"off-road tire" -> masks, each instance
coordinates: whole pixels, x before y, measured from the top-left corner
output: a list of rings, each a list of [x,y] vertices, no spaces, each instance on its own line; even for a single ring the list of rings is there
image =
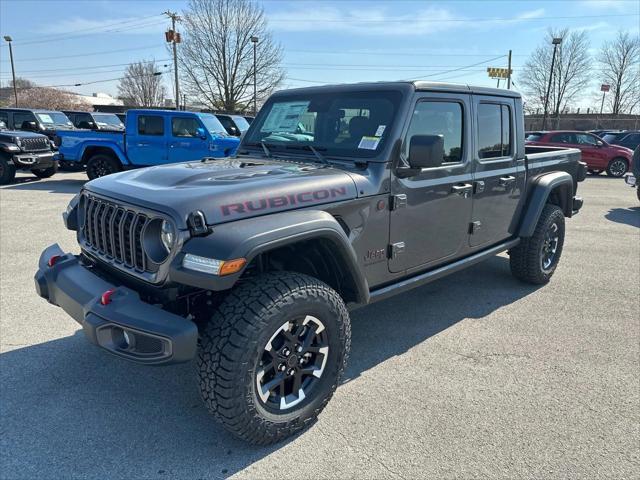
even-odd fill
[[[36,169],[32,170],[32,173],[39,178],[48,178],[56,174],[58,170],[58,164],[54,162],[54,165],[48,168],[42,169]]]
[[[532,236],[523,238],[517,246],[509,251],[511,272],[518,279],[528,283],[540,285],[548,283],[554,272],[560,259],[563,247],[565,231],[565,222],[563,211],[557,205],[547,204],[542,212]],[[549,268],[545,269],[542,264],[543,247],[545,246],[545,235],[555,222],[558,228],[559,239],[554,259]]]
[[[10,184],[15,178],[16,168],[14,164],[3,155],[0,155],[0,185]]]
[[[345,305],[338,293],[322,282],[310,276],[292,272],[272,272],[248,279],[231,291],[219,306],[200,335],[196,367],[201,395],[208,409],[232,434],[250,443],[264,445],[275,443],[302,430],[312,423],[329,401],[337,387],[348,357],[351,332],[349,315]],[[274,413],[262,404],[257,394],[256,379],[259,360],[269,339],[285,321],[301,315],[314,315],[324,323],[329,341],[328,358],[321,377],[309,395],[298,405],[283,412]]]
[[[619,178],[623,177],[626,172],[628,171],[629,167],[629,162],[625,159],[620,157],[616,157],[610,161],[606,169],[607,175],[615,178]],[[615,166],[620,164],[622,161],[625,165],[624,171],[615,168]]]
[[[122,169],[118,160],[108,155],[102,154],[97,154],[90,158],[87,163],[86,172],[89,179],[90,180],[118,172]]]

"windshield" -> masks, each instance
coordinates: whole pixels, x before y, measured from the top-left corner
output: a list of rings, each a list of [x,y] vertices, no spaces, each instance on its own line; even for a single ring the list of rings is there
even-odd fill
[[[115,114],[95,114],[94,112],[93,116],[94,120],[99,127],[115,127],[120,129],[124,128],[124,124],[120,120]]]
[[[199,117],[203,123],[205,127],[211,133],[228,135],[226,131],[218,119],[214,115],[210,114],[198,114]]]
[[[65,114],[61,112],[37,112],[35,114],[40,122],[45,126],[62,126],[73,127],[73,124]]]
[[[608,143],[611,143],[617,139],[620,135],[621,134],[607,134],[603,136],[602,139],[603,140]]]
[[[244,132],[248,130],[250,125],[244,117],[236,115],[233,115],[232,118],[236,125],[240,130],[242,132]]]
[[[398,91],[333,92],[301,94],[289,97],[280,96],[268,102],[263,108],[259,117],[253,123],[253,127],[245,139],[245,145],[258,145],[263,141],[270,150],[307,149],[311,145],[329,155],[353,157],[372,157],[384,146],[402,96]]]

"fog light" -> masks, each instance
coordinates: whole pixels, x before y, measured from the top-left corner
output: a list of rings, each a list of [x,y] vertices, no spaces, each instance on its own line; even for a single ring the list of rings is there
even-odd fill
[[[131,344],[131,340],[126,330],[123,330],[123,334],[124,344],[125,348],[128,348]]]

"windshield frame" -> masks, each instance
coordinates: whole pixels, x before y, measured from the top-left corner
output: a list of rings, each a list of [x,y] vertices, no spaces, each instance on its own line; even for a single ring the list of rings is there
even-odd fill
[[[255,148],[262,151],[261,141],[267,145],[272,154],[276,155],[317,157],[313,151],[303,147],[310,146],[321,152],[323,157],[359,162],[378,161],[388,161],[386,157],[388,151],[392,146],[399,130],[404,126],[402,121],[408,97],[410,97],[409,84],[406,88],[377,88],[373,86],[354,86],[354,88],[312,89],[304,89],[292,91],[284,91],[274,95],[267,101],[250,125],[249,129],[243,138],[243,148]],[[260,132],[276,103],[304,102],[322,99],[331,102],[331,110],[337,106],[333,103],[338,99],[343,99],[346,104],[361,97],[365,100],[385,99],[390,101],[392,109],[380,139],[379,144],[375,149],[359,148],[355,145],[349,148],[336,148],[335,144],[319,143],[314,140],[306,141],[275,142],[267,137],[277,132]],[[348,106],[340,106],[338,101],[338,109],[352,109]]]

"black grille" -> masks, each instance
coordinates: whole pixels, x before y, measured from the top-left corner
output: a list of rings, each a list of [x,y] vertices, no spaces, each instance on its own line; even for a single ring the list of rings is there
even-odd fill
[[[29,152],[35,151],[50,150],[50,146],[49,139],[43,136],[43,137],[20,138],[20,144],[23,150]]]
[[[144,251],[142,236],[145,227],[150,220],[146,214],[85,194],[84,199],[84,220],[81,232],[85,246],[90,252],[115,261],[128,268],[143,272],[154,272],[155,268]]]

